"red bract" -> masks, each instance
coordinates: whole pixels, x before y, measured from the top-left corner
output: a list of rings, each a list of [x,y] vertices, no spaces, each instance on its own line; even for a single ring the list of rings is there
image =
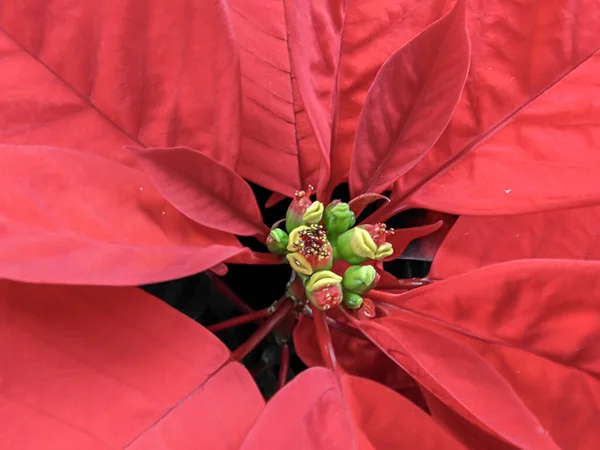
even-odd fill
[[[0,279],[0,301],[3,323],[0,419],[10,434],[0,433],[2,448],[36,448],[55,444],[60,448],[262,448],[272,441],[281,448],[460,448],[459,441],[471,448],[592,449],[600,442],[599,324],[600,267],[597,260],[600,128],[596,120],[600,61],[600,4],[595,0],[457,0],[288,1],[224,0],[101,0],[97,2],[5,0],[0,7],[0,168]],[[348,206],[357,216],[391,189],[390,199],[361,224],[376,224],[414,207],[460,216],[437,253],[429,279],[398,279],[357,250],[384,243],[353,243],[357,261],[372,261],[381,277],[378,289],[353,298],[357,311],[334,307],[327,314],[306,304],[304,284],[296,277],[274,309],[250,312],[235,323],[266,319],[256,335],[232,353],[203,329],[135,288],[54,286],[18,282],[75,285],[138,285],[177,278],[210,269],[224,275],[227,263],[281,264],[286,258],[245,248],[236,236],[266,237],[269,230],[247,179],[273,191],[269,205],[313,184],[324,207],[339,184],[348,182],[352,197]],[[302,315],[293,333],[298,353],[311,368],[290,383],[266,406],[239,360],[273,329],[285,337]],[[413,240],[441,230],[438,219],[385,236],[397,258]],[[413,400],[426,404],[430,417],[398,394],[410,390]],[[322,289],[336,289],[336,304],[341,298],[341,282]],[[331,270],[343,273],[348,264],[338,260]],[[278,384],[286,383],[287,361]]]

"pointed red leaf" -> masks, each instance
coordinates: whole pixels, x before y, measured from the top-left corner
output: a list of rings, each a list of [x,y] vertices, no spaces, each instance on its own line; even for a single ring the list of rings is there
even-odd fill
[[[470,46],[465,23],[465,1],[459,0],[451,11],[391,56],[382,67],[370,88],[359,120],[350,174],[350,190],[353,195],[368,192],[381,192],[388,188],[401,176],[418,163],[435,143],[447,125],[463,90],[470,62]]]
[[[161,147],[182,145],[200,149],[229,168],[234,168],[238,157],[240,126],[240,79],[239,64],[225,1],[198,0],[193,3],[182,0],[172,0],[168,5],[160,0],[134,1],[103,0],[99,3],[56,0],[49,4],[43,0],[3,1],[0,13],[0,40],[5,40],[20,51],[18,59],[2,60],[2,109],[7,111],[15,142],[82,147],[78,141],[85,135],[90,142],[94,135],[100,142],[88,144],[102,148],[116,129],[139,144]],[[47,86],[37,84],[33,75],[43,73],[57,81],[58,89],[53,91]],[[12,92],[3,81],[18,77],[18,89],[25,101],[16,103]],[[94,122],[99,118],[111,124],[108,137]],[[76,101],[66,103],[67,96],[75,97]],[[16,67],[9,70],[6,63]]]
[[[430,417],[409,401],[388,388],[368,380],[344,375],[338,376],[331,371],[321,368],[312,368],[300,374],[271,400],[244,442],[241,449],[246,450],[270,448],[329,450],[355,448],[367,449],[406,448],[433,449],[459,449],[464,448],[430,419]],[[386,409],[379,409],[384,404]]]
[[[535,258],[554,258],[600,260],[600,241],[599,237],[600,207],[588,207],[515,216],[487,217],[460,216],[441,246],[431,269],[430,277],[440,279],[467,272],[484,266],[511,260]],[[500,239],[503,245],[497,245]]]
[[[600,338],[600,309],[594,293],[600,291],[600,263],[560,260],[528,260],[495,265],[400,295],[393,316],[368,322],[356,322],[375,342],[439,399],[473,422],[521,448],[553,448],[552,440],[561,448],[592,448],[600,437],[597,425],[600,410],[596,399],[600,398],[600,353],[596,343]]]
[[[331,190],[338,184],[348,180],[352,155],[360,116],[368,92],[379,71],[388,58],[431,24],[443,16],[450,6],[447,0],[431,0],[415,2],[414,0],[372,0],[367,3],[352,1],[345,1],[345,15],[340,47],[340,59],[337,80],[337,99],[333,104],[336,108],[333,123],[334,133],[330,155],[331,165],[330,186]]]
[[[600,128],[596,120],[589,120],[597,111],[593,101],[600,93],[596,75],[600,69],[600,30],[597,25],[600,15],[600,4],[594,0],[562,0],[543,5],[538,2],[520,1],[508,4],[502,0],[490,0],[469,11],[467,26],[471,34],[474,50],[470,72],[463,97],[450,124],[436,145],[419,164],[397,183],[392,201],[399,207],[414,206],[461,214],[484,215],[511,214],[589,205],[599,201],[600,197],[596,176],[600,162],[597,150],[600,140]]]
[[[296,1],[285,3],[291,65],[306,115],[313,130],[319,153],[310,148],[310,154],[313,159],[320,157],[318,196],[321,201],[328,201],[332,189],[339,183],[347,179],[355,132],[359,115],[367,93],[378,71],[389,56],[409,40],[442,15],[446,1],[421,2],[418,6],[411,0],[392,2],[375,0],[366,9],[363,4],[344,0],[316,3]],[[298,139],[311,135],[303,132]],[[317,170],[313,163],[312,173]]]
[[[163,199],[143,173],[114,161],[80,151],[51,147],[2,145],[0,149],[0,166],[4,168],[0,198],[0,277],[30,282],[127,285],[152,283],[189,275],[202,271],[241,252],[243,248],[233,236],[197,225],[183,216]]]
[[[112,448],[176,450],[205,448],[218,449],[237,448],[265,404],[249,373],[240,364],[228,363],[229,351],[219,340],[199,325],[155,298],[136,288],[71,287],[22,284],[2,281],[0,291],[0,350],[2,389],[0,396],[0,417],[4,426],[0,438],[0,448],[28,449],[101,449]]]
[[[349,203],[350,208],[357,218],[369,204],[379,200],[384,200],[387,202],[391,201],[385,196],[380,194],[372,193],[365,193],[351,199]]]
[[[402,254],[410,243],[416,239],[429,235],[437,231],[444,224],[441,220],[435,223],[418,227],[395,229],[393,234],[391,234],[386,237],[386,241],[392,244],[394,252],[391,256],[385,259],[387,261],[396,259]]]
[[[208,157],[192,149],[180,147],[165,149],[146,149],[137,151],[142,158],[142,164],[161,193],[180,211],[188,217],[203,225],[238,235],[256,235],[260,237],[266,236],[268,229],[262,221],[260,210],[251,188],[239,175]]]
[[[265,207],[268,208],[272,207],[276,205],[285,199],[286,198],[284,195],[274,192],[269,198],[265,204]]]

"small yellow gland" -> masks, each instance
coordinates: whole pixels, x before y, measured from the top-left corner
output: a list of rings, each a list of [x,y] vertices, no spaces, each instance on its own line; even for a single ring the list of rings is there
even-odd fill
[[[315,273],[311,277],[306,285],[306,291],[309,293],[325,287],[339,284],[342,282],[343,278],[333,272],[327,270],[323,270]]]
[[[357,255],[363,258],[375,259],[376,252],[377,250],[377,246],[374,241],[370,234],[362,228],[358,227],[353,230],[354,232],[350,241],[350,246],[353,252]]]
[[[374,259],[379,260],[385,259],[386,258],[392,255],[394,252],[393,248],[391,243],[384,243],[379,247],[377,248]]]
[[[292,230],[289,235],[289,239],[287,247],[287,251],[293,252],[297,251],[300,247],[302,241],[301,238],[300,233],[305,230],[309,230],[309,227],[302,225]]]
[[[303,275],[309,276],[313,274],[313,269],[311,265],[305,257],[297,252],[289,253],[285,256],[293,270]]]
[[[324,210],[324,204],[318,201],[315,201],[308,207],[304,214],[302,219],[304,223],[309,224],[316,224],[320,222],[323,216]]]

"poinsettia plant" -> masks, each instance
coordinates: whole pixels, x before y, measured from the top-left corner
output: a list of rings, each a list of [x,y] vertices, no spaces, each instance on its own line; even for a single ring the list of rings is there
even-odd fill
[[[2,169],[0,204],[0,356],[0,447],[30,449],[369,448],[594,449],[600,441],[600,342],[599,185],[600,5],[596,0],[313,0],[98,0],[5,0],[0,3],[0,165]],[[234,297],[246,314],[206,329],[136,287],[207,271],[224,276],[229,264],[286,266],[286,288],[256,312]],[[280,391],[266,403],[241,361],[271,332],[281,347]],[[396,277],[391,266],[410,246],[410,255],[435,258],[427,276]],[[211,332],[256,320],[260,327],[247,341],[231,352]],[[291,345],[309,368],[288,382],[287,372]],[[275,281],[270,275],[247,281],[259,293]],[[273,193],[266,205],[256,201],[256,185]],[[281,218],[271,220],[270,206],[285,204]],[[419,223],[409,218],[414,210],[427,211]]]

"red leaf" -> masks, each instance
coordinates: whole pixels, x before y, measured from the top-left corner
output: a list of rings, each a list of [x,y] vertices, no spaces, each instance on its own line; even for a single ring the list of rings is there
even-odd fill
[[[4,167],[0,200],[0,277],[39,283],[98,284],[126,285],[151,283],[185,276],[202,271],[244,250],[233,236],[196,225],[183,216],[163,199],[143,173],[108,159],[78,151],[52,147],[0,145],[0,166]]]
[[[442,220],[443,224],[438,230],[428,235],[413,241],[409,244],[401,256],[400,259],[410,259],[431,262],[434,258],[444,239],[452,228],[457,219],[457,216],[433,211],[425,211],[425,220],[429,221],[436,220]]]
[[[238,264],[263,265],[275,265],[282,264],[286,261],[283,256],[270,253],[264,253],[251,251],[249,248],[244,248],[237,254],[233,256],[226,261],[227,263]]]
[[[160,191],[179,211],[200,224],[238,235],[255,235],[263,238],[269,231],[262,221],[260,210],[251,188],[239,175],[199,152],[186,148],[171,148],[169,149],[150,149],[140,150],[143,165]]]
[[[63,287],[30,285],[4,281],[0,290],[0,358],[3,362],[0,368],[3,389],[0,395],[0,416],[5,432],[0,433],[0,448],[75,450],[117,448],[175,450],[206,448],[216,449],[237,448],[265,404],[249,373],[239,363],[228,363],[229,352],[219,340],[200,326],[157,299],[136,288]]]
[[[388,58],[431,24],[443,16],[448,9],[450,1],[442,0],[431,0],[416,2],[412,0],[374,0],[367,3],[351,1],[345,1],[345,15],[339,50],[340,56],[337,83],[336,109],[333,121],[334,133],[330,155],[332,169],[329,184],[331,189],[339,183],[347,181],[360,116],[368,92],[379,70]]]
[[[397,2],[375,1],[366,8],[362,4],[345,0],[330,2],[313,3],[301,1],[286,2],[286,18],[289,34],[289,53],[296,83],[321,156],[318,197],[322,201],[328,201],[332,188],[347,179],[356,125],[367,92],[377,72],[389,56],[417,33],[441,16],[446,1],[423,2],[417,6],[410,0]],[[317,156],[311,147],[312,158]]]
[[[589,119],[597,109],[591,100],[600,94],[595,78],[600,68],[600,30],[597,25],[600,15],[600,4],[593,0],[562,0],[545,4],[521,1],[508,4],[502,0],[492,0],[481,4],[469,12],[467,25],[474,43],[473,59],[464,94],[452,120],[437,144],[419,164],[396,184],[392,201],[399,207],[413,206],[460,214],[493,215],[531,212],[592,204],[600,199],[596,176],[600,162],[596,150],[600,144],[600,129],[597,122]]]
[[[591,260],[600,259],[600,244],[598,224],[600,220],[600,207],[585,208],[545,212],[518,216],[488,217],[461,216],[455,224],[441,246],[432,266],[430,277],[439,279],[471,271],[483,266],[517,259],[542,258],[584,259]],[[499,240],[503,245],[498,245]]]
[[[391,256],[385,259],[387,261],[397,259],[405,250],[410,243],[416,239],[429,235],[437,231],[445,223],[441,220],[432,224],[417,227],[397,229],[394,230],[394,234],[391,234],[386,237],[386,241],[392,244],[394,252]]]
[[[284,195],[274,192],[269,198],[265,204],[265,207],[268,208],[275,206],[286,198]]]
[[[365,193],[351,199],[349,203],[349,207],[354,213],[356,218],[360,217],[359,216],[369,204],[379,200],[384,200],[387,202],[391,201],[385,196],[380,194],[372,193]]]
[[[401,389],[416,384],[410,376],[373,344],[362,336],[354,336],[330,326],[329,328],[332,342],[338,362],[344,371],[352,375],[371,379],[395,390]],[[298,355],[307,366],[312,367],[325,365],[319,348],[314,321],[311,317],[302,315],[293,332],[294,347]],[[354,329],[356,333],[361,334],[358,330]]]
[[[4,57],[1,81],[3,111],[10,111],[8,125],[14,135],[10,142],[82,147],[82,141],[105,152],[110,150],[107,144],[117,131],[141,144],[160,147],[189,146],[200,149],[230,168],[234,168],[238,157],[240,126],[240,72],[227,12],[223,1],[199,0],[192,3],[182,0],[172,0],[168,5],[160,0],[137,1],[104,0],[100,3],[57,0],[50,5],[43,0],[4,1],[0,16],[0,45],[15,52],[8,61]],[[13,81],[18,87],[13,93]]]
[[[599,263],[551,260],[529,260],[495,265],[403,294],[393,317],[357,322],[374,341],[432,393],[459,413],[484,429],[489,430],[519,448],[555,448],[553,441],[561,448],[593,448],[600,437],[597,424],[600,411],[596,399],[600,397],[600,352],[596,344],[600,339],[600,309],[593,293],[600,291],[600,267]]]
[[[343,375],[339,379],[333,372],[322,368],[312,368],[299,375],[271,400],[244,442],[242,450],[270,448],[329,450],[355,448],[372,448],[382,449],[403,448],[438,449],[457,449],[464,448],[432,421],[429,416],[400,395],[385,387],[369,380]],[[378,409],[385,404],[385,410]]]
[[[465,1],[459,0],[450,12],[392,55],[382,67],[370,88],[359,120],[350,174],[350,190],[353,195],[368,192],[381,192],[391,186],[395,180],[417,164],[435,143],[447,125],[459,99],[466,80],[470,58],[470,46],[465,23]]]
[[[226,0],[240,55],[243,121],[240,159],[236,169],[243,177],[267,188],[290,197],[299,189],[306,186],[301,160],[307,148],[301,145],[310,140],[311,130],[306,128],[306,119],[302,117],[299,99],[294,93],[291,72],[285,11],[286,2],[265,2],[261,0]]]

